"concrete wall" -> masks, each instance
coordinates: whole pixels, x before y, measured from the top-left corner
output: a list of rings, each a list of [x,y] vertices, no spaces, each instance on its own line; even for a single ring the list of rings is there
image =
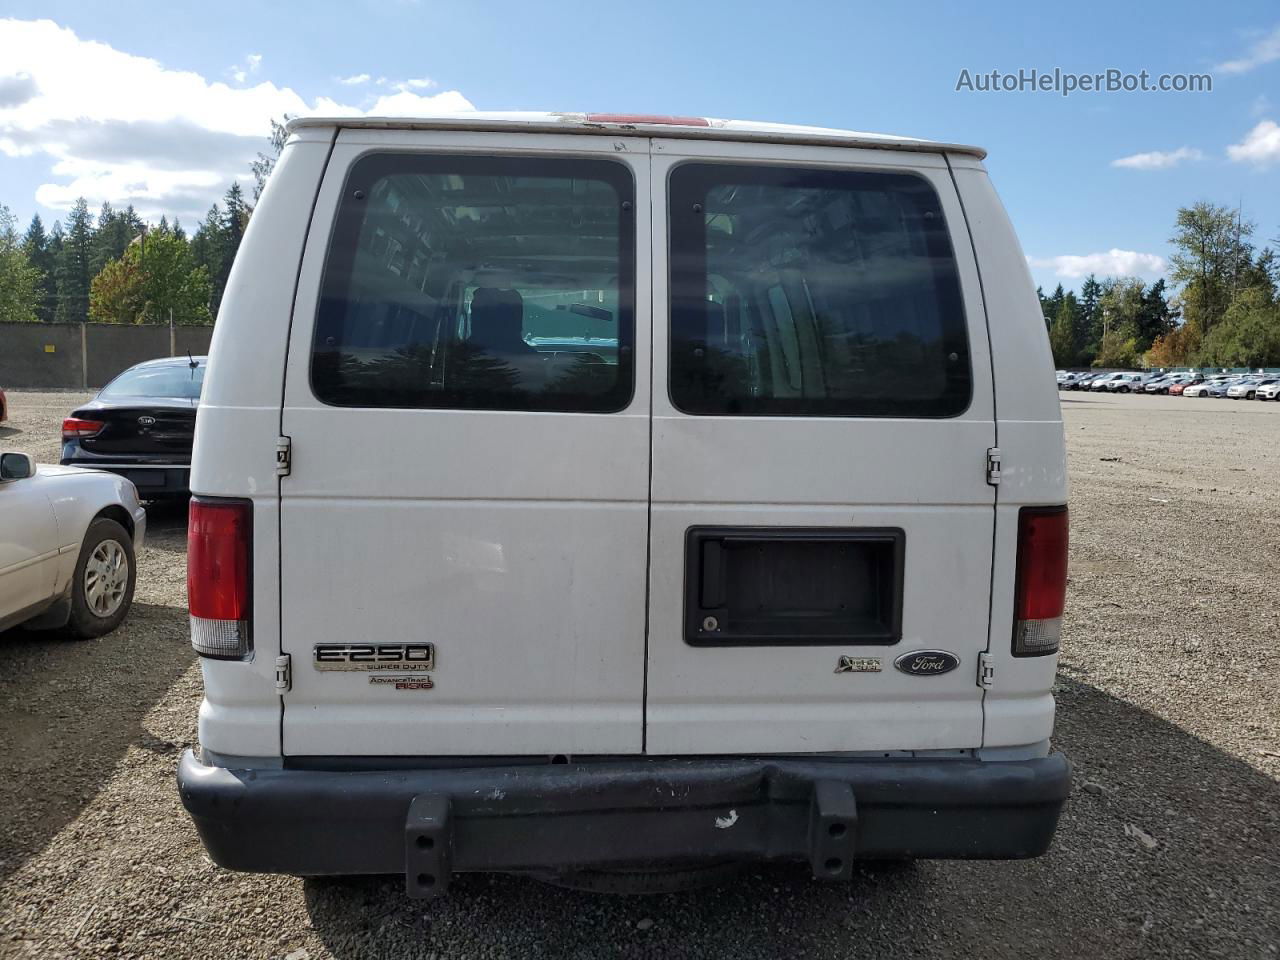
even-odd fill
[[[182,354],[202,355],[208,352],[213,326],[177,326],[171,331],[167,325],[0,323],[0,387],[72,389],[100,387],[123,370],[145,360]]]

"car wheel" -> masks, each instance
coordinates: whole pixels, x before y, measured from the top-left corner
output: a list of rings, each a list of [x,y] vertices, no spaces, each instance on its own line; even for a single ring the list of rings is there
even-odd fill
[[[133,597],[136,581],[136,565],[132,541],[127,531],[114,520],[99,518],[91,523],[80,550],[71,587],[71,611],[67,630],[76,639],[87,639],[104,635],[116,628],[128,613]]]

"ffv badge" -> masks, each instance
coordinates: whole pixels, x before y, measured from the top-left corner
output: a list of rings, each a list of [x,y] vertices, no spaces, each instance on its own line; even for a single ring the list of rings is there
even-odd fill
[[[834,672],[837,674],[853,672],[880,672],[882,668],[881,659],[873,657],[857,657],[842,655],[838,659]]]
[[[950,652],[939,650],[917,650],[899,656],[894,662],[895,667],[901,672],[914,676],[929,676],[945,674],[955,669],[960,664],[960,659]]]

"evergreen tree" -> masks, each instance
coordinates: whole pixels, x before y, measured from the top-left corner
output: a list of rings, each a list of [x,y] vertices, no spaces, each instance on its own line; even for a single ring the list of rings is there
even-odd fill
[[[254,200],[258,201],[283,148],[287,135],[285,126],[274,119],[271,120],[271,133],[269,139],[270,153],[258,152],[256,160],[252,161],[250,165],[255,181],[253,193]],[[284,118],[286,122],[291,118],[287,113]]]
[[[1059,307],[1050,330],[1049,337],[1054,359],[1055,365],[1061,368],[1073,366],[1077,362],[1076,341],[1077,308],[1073,296],[1065,297]]]
[[[240,245],[250,214],[250,209],[244,201],[243,194],[238,182],[234,181],[223,198],[223,208],[220,233],[220,244],[217,252],[218,260],[216,272],[211,272],[212,282],[212,298],[211,309],[215,316],[223,295],[233,262]]]
[[[6,206],[0,203],[0,321],[36,322],[38,318],[37,311],[41,302],[40,273],[28,260],[22,241],[17,232],[15,219]]]
[[[93,219],[88,209],[86,200],[81,196],[76,202],[69,216],[65,238],[55,266],[57,300],[56,319],[62,322],[84,322],[88,316],[93,230]]]
[[[94,234],[93,247],[90,263],[91,275],[96,275],[109,262],[121,256],[129,244],[137,235],[138,231],[132,228],[127,212],[116,213],[109,203],[104,203],[98,218],[97,228]]]
[[[210,209],[203,220],[197,227],[190,241],[190,247],[193,263],[197,266],[204,267],[212,282],[210,308],[211,312],[216,316],[221,296],[221,289],[217,287],[216,280],[221,275],[224,256],[223,214],[216,202]]]
[[[39,299],[36,309],[37,319],[42,322],[51,322],[54,318],[56,310],[56,289],[54,275],[54,258],[51,248],[51,241],[44,231],[43,223],[39,215],[35,213],[23,239],[23,250],[31,266],[40,272],[40,279],[38,285]]]
[[[1095,275],[1090,274],[1081,285],[1079,301],[1081,314],[1076,347],[1078,353],[1091,359],[1096,354],[1102,333],[1102,318],[1100,304],[1103,289]]]
[[[1135,326],[1139,348],[1145,351],[1159,338],[1170,332],[1175,327],[1175,315],[1167,299],[1165,279],[1161,278],[1149,287],[1142,295]]]

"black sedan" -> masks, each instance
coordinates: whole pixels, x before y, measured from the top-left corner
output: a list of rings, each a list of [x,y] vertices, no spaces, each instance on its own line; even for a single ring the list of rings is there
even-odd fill
[[[97,468],[120,474],[133,482],[143,500],[188,496],[190,468],[196,412],[206,367],[206,357],[181,357],[148,361],[129,368],[109,382],[91,402],[78,408],[63,422],[61,464]]]

